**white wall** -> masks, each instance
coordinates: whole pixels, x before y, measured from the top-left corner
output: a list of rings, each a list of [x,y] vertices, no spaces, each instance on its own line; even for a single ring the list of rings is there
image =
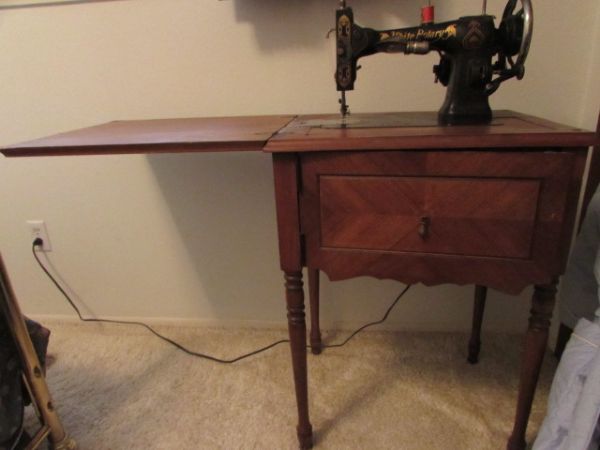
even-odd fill
[[[9,159],[0,157],[0,247],[24,311],[33,315],[72,315],[70,309],[36,266],[30,252],[31,239],[25,226],[26,219],[46,220],[52,244],[51,262],[87,313],[102,316],[186,319],[226,324],[284,324],[283,278],[278,266],[270,157],[259,154],[209,154]],[[0,146],[115,119],[258,114],[336,112],[338,103],[332,77],[334,68],[333,41],[324,39],[334,17],[335,0],[127,0],[83,5],[0,11]],[[492,98],[492,107],[514,109],[578,126],[595,127],[598,108],[600,5],[597,0],[535,1],[536,28],[525,80],[508,82]],[[437,57],[375,55],[364,61],[355,92],[348,95],[352,111],[437,110],[445,91],[433,82],[431,68]],[[427,288],[416,286],[390,319],[387,327],[455,330],[469,327],[472,287]],[[350,326],[379,317],[401,286],[395,282],[360,279],[322,285],[322,314],[325,325]],[[421,0],[352,0],[358,21],[377,28],[417,24]],[[525,327],[530,291],[517,298],[491,292],[486,321],[487,329],[514,331]],[[439,21],[480,12],[478,0],[441,1],[437,13]],[[504,1],[489,1],[489,10],[501,14]]]

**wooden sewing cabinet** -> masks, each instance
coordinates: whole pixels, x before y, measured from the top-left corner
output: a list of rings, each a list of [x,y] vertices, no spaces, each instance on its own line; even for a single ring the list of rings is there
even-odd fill
[[[264,151],[272,153],[281,269],[284,273],[295,386],[299,416],[298,435],[301,448],[312,447],[312,431],[308,410],[306,332],[302,268],[308,267],[312,319],[311,342],[314,352],[318,354],[321,344],[318,320],[318,275],[320,270],[335,281],[363,275],[392,279],[407,283],[477,285],[474,321],[469,360],[476,361],[486,287],[517,295],[528,285],[535,285],[531,314],[525,340],[515,425],[507,447],[512,450],[525,449],[525,433],[540,368],[545,351],[558,278],[565,268],[588,147],[597,141],[596,135],[517,113],[499,111],[489,126],[437,126],[434,113],[367,114],[350,116],[346,128],[338,128],[340,116],[271,116],[114,122],[2,149],[5,156],[30,156],[227,151]]]
[[[302,267],[308,267],[312,319],[311,344],[315,353],[319,353],[321,342],[318,321],[318,274],[321,270],[333,281],[360,276],[393,279],[406,283],[477,285],[474,322],[469,359],[476,362],[486,287],[516,295],[529,285],[534,285],[531,315],[525,341],[516,418],[508,449],[525,449],[525,433],[541,363],[545,352],[558,279],[565,268],[590,136],[540,119],[509,112],[500,112],[489,126],[436,127],[433,113],[353,115],[347,128],[333,128],[334,116],[301,116],[273,137],[264,148],[273,154],[281,267],[285,274],[289,324],[299,416],[298,435],[302,449],[313,445],[307,398],[306,337]],[[384,123],[382,127],[369,127],[369,123]]]

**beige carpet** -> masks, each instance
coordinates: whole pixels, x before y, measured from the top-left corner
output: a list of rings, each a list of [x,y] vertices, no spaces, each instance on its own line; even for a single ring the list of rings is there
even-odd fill
[[[140,328],[115,325],[46,323],[52,330],[50,353],[53,360],[48,371],[48,382],[65,426],[83,449],[296,449],[296,411],[288,344],[232,365],[221,365],[188,356],[164,343]],[[309,389],[312,421],[317,449],[503,449],[512,424],[515,406],[521,337],[501,335],[485,335],[480,364],[472,366],[465,362],[467,335],[436,333],[396,333],[367,331],[360,334],[342,348],[328,349],[320,356],[309,355]],[[286,336],[283,331],[261,330],[234,330],[158,327],[161,332],[196,350],[224,357],[233,357]],[[528,442],[533,438],[543,417],[547,395],[556,363],[552,356],[547,355],[529,427]],[[347,333],[325,333],[326,341],[340,341]]]

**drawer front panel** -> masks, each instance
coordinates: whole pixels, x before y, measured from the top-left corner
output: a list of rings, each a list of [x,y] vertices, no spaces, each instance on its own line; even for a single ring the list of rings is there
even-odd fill
[[[429,285],[442,283],[479,284],[513,293],[532,283],[548,283],[564,270],[585,152],[578,156],[571,152],[548,149],[544,151],[412,151],[319,153],[300,156],[300,218],[304,264],[322,271],[333,281],[361,276],[396,279],[405,283],[421,282]]]
[[[463,255],[520,258],[530,257],[540,186],[539,180],[432,177],[343,176],[320,176],[319,183],[321,244],[323,248],[357,249],[396,252],[414,252]]]

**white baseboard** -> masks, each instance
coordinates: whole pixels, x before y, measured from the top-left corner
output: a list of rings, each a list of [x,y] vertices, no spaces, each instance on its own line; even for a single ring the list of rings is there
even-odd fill
[[[195,318],[187,318],[116,316],[108,316],[103,319],[142,322],[149,325],[159,326],[240,329],[287,330],[287,321],[268,321]],[[452,332],[469,333],[470,329],[458,326],[454,323],[432,323],[412,321],[414,322],[389,322],[368,329],[367,331],[395,331],[418,332]],[[82,323],[77,316],[69,315],[53,315],[35,314],[28,317],[41,323],[49,326],[53,324],[75,324]],[[353,331],[364,325],[367,322],[322,321],[321,330]],[[492,326],[485,327],[485,323],[483,332],[518,334],[521,330],[504,330],[496,329]],[[307,317],[307,329],[310,329],[310,322]],[[524,326],[522,331],[526,331]]]
[[[276,322],[249,320],[228,320],[197,318],[180,318],[158,317],[120,316],[106,316],[101,319],[105,319],[118,321],[141,322],[149,325],[162,326],[185,327],[222,328],[229,329],[287,329],[287,322]],[[27,316],[43,324],[66,324],[70,325],[84,323],[77,316],[69,315],[55,315],[33,314]]]

